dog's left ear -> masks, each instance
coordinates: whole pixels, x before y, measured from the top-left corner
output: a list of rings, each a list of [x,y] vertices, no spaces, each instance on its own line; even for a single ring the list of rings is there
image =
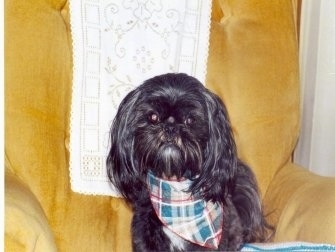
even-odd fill
[[[192,192],[203,192],[203,196],[208,200],[224,202],[225,197],[231,192],[233,180],[237,169],[237,159],[236,148],[233,136],[227,111],[225,106],[219,97],[207,90],[204,93],[206,103],[208,120],[208,126],[209,136],[204,153],[204,162],[200,176],[196,179],[193,187],[191,188]]]

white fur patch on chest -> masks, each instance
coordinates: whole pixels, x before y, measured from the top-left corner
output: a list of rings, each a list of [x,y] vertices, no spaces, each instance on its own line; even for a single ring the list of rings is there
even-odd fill
[[[167,235],[171,242],[170,248],[172,252],[173,251],[176,249],[179,250],[185,250],[185,247],[186,243],[184,239],[174,233],[169,229],[165,227],[163,227],[163,230],[166,235]]]

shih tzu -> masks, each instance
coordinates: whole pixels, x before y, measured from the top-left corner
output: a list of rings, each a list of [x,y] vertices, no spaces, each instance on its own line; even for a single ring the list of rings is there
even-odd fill
[[[265,241],[268,227],[264,217],[256,181],[251,170],[238,159],[227,111],[220,98],[208,90],[196,79],[185,74],[171,74],[157,76],[148,80],[127,95],[121,103],[111,128],[111,145],[107,159],[107,170],[110,181],[135,210],[132,222],[132,242],[134,251],[214,251],[239,250],[244,243]]]

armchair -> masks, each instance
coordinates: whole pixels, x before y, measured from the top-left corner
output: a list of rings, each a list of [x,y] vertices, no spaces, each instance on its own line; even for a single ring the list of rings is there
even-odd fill
[[[68,164],[69,158],[68,149],[72,72],[71,39],[68,2],[64,0],[5,0],[5,213],[5,251],[127,251],[131,249],[130,230],[131,210],[122,199],[103,196],[89,196],[71,192]],[[298,51],[296,21],[296,7],[293,0],[255,0],[245,1],[213,0],[212,21],[206,85],[225,100],[231,119],[240,157],[253,168],[258,180],[269,222],[277,228],[273,241],[303,241],[335,243],[335,179],[317,176],[293,163],[292,155],[299,133],[299,105]]]

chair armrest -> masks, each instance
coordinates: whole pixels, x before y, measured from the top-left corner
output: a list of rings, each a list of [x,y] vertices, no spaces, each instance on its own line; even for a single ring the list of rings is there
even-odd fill
[[[328,243],[335,244],[335,178],[321,177],[293,164],[290,164],[286,166],[276,175],[271,184],[264,200],[267,211],[273,211],[272,217],[269,216],[270,222],[276,226],[276,233],[274,239],[275,242],[284,241],[304,241],[320,243]]]
[[[6,169],[5,178],[5,239],[4,243],[5,247],[5,251],[57,251],[53,236],[44,213],[38,201],[31,191],[10,171]]]

